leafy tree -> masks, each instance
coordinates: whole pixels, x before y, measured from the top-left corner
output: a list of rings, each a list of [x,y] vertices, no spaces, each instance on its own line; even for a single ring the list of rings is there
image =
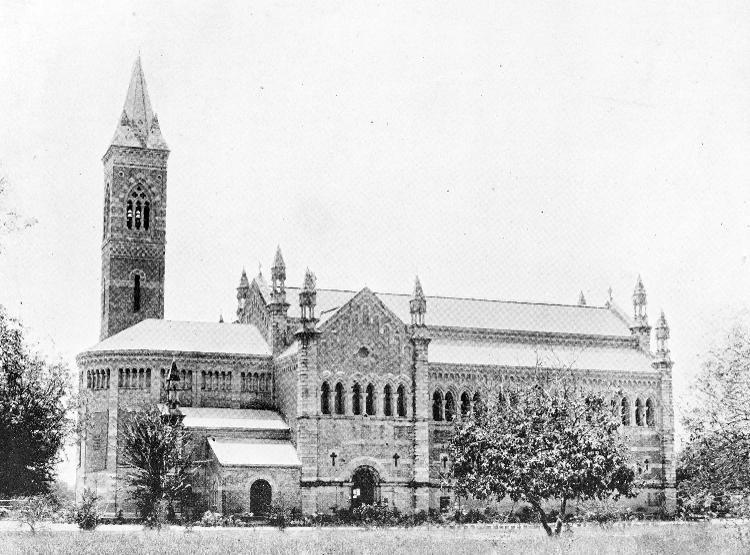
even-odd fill
[[[457,493],[481,499],[502,499],[508,497],[514,502],[527,502],[538,513],[542,525],[549,536],[560,535],[569,501],[601,500],[610,497],[633,496],[634,471],[627,465],[627,449],[619,432],[619,422],[600,395],[579,390],[573,381],[561,371],[546,375],[528,388],[510,395],[514,402],[494,410],[479,410],[471,418],[456,424],[450,447]],[[560,502],[555,530],[550,527],[545,505],[552,501]]]
[[[50,363],[28,350],[24,342],[23,329],[19,323],[6,315],[4,309],[0,305],[0,447],[0,497],[31,496],[48,493],[53,485],[55,474],[55,466],[66,437],[73,429],[67,412],[72,402],[68,367],[62,363]]]
[[[134,500],[139,512],[149,526],[159,527],[164,519],[163,509],[165,502],[169,511],[173,511],[175,501],[185,502],[189,498],[191,491],[191,477],[195,471],[192,462],[195,445],[192,437],[179,422],[170,422],[155,408],[150,410],[134,412],[124,427],[123,438],[123,454],[125,463],[131,467],[126,476],[131,496]]]
[[[678,472],[678,490],[683,508],[689,512],[725,513],[736,509],[735,501],[750,495],[750,384],[750,336],[745,328],[738,325],[731,329],[721,343],[710,351],[704,361],[696,385],[696,402],[689,417],[685,418],[684,423],[690,439],[682,450]]]

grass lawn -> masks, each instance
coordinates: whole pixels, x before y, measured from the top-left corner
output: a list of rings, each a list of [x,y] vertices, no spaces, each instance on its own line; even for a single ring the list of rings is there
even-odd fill
[[[11,531],[0,533],[0,552],[37,554],[54,553],[89,554],[115,553],[140,554],[175,553],[324,554],[355,553],[383,555],[448,553],[452,555],[476,555],[480,553],[626,553],[630,555],[641,553],[679,554],[750,553],[750,524],[722,523],[694,523],[687,525],[652,525],[616,526],[606,529],[595,527],[576,528],[555,540],[549,540],[541,529],[528,528],[516,529],[419,527],[411,529],[328,529],[292,528],[282,531],[271,529],[198,529],[188,532],[175,528],[155,532],[138,530],[124,532],[112,527],[92,532],[70,531],[39,531],[35,534]]]

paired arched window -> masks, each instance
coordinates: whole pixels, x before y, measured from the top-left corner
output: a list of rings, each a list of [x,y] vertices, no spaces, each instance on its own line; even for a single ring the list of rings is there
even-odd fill
[[[368,384],[366,389],[365,410],[366,414],[370,416],[375,415],[376,412],[375,407],[376,402],[375,399],[375,389],[372,384]]]
[[[345,414],[344,397],[344,388],[340,381],[335,385],[335,413],[339,415]]]
[[[393,411],[392,410],[392,389],[389,384],[385,385],[383,395],[383,412],[385,416],[392,416]]]
[[[355,415],[360,415],[362,412],[362,408],[361,403],[362,399],[361,388],[359,384],[356,382],[352,388],[352,413]]]
[[[631,424],[630,409],[630,405],[629,400],[624,396],[621,401],[621,420],[622,424],[627,426]]]
[[[644,426],[645,424],[644,411],[645,407],[641,399],[637,398],[635,402],[635,422],[636,426]]]
[[[654,427],[656,422],[655,413],[655,405],[653,400],[649,398],[646,402],[646,425],[650,427]]]
[[[139,274],[135,274],[133,284],[133,312],[139,312],[141,308],[141,278]]]
[[[445,420],[450,422],[453,421],[456,415],[456,406],[454,398],[452,392],[447,392],[445,396]]]
[[[432,411],[433,421],[443,421],[443,397],[440,391],[435,391],[433,395]]]
[[[399,385],[397,392],[397,412],[399,417],[407,417],[406,400],[406,391],[404,385]]]
[[[321,414],[330,414],[330,388],[328,382],[323,382],[321,389]]]
[[[468,392],[463,392],[461,396],[461,404],[460,408],[461,410],[461,417],[467,417],[471,409],[471,401]]]

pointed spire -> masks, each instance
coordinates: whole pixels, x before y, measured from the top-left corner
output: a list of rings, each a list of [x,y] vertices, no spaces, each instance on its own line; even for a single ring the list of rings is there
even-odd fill
[[[655,330],[656,342],[656,351],[657,355],[665,359],[669,359],[669,354],[668,341],[670,337],[670,329],[666,320],[665,315],[663,310],[661,310],[660,316],[657,322]]]
[[[220,312],[219,321],[219,323],[224,323],[223,312]]]
[[[638,277],[632,298],[634,311],[634,319],[637,325],[647,326],[647,313],[646,309],[647,303],[647,297],[645,287],[640,275]]]
[[[580,291],[579,295],[578,304],[580,306],[586,306],[587,304],[583,291]]]
[[[415,282],[413,297],[410,301],[410,310],[412,325],[417,326],[425,326],[426,303],[426,299],[419,279],[417,275]]]
[[[273,268],[281,269],[285,269],[285,265],[280,247],[281,246],[277,246],[277,248],[274,260]]]
[[[245,288],[249,289],[250,286],[248,278],[246,272],[245,268],[243,266],[240,282],[238,289],[245,289]]]
[[[162,137],[158,119],[153,112],[139,55],[134,63],[123,109],[118,126],[112,141],[111,145],[168,150],[167,144]]]
[[[637,280],[636,285],[634,289],[633,298],[634,304],[646,304],[646,291],[641,277],[639,273]]]
[[[416,275],[413,297],[415,299],[425,299],[422,287],[419,279]]]
[[[301,320],[304,322],[315,323],[315,314],[314,310],[316,303],[316,276],[313,274],[308,267],[306,270],[303,287],[299,294],[299,300],[301,311]]]
[[[306,271],[303,286],[303,290],[313,292],[316,290],[316,279],[315,275],[311,272],[309,268],[307,268]]]

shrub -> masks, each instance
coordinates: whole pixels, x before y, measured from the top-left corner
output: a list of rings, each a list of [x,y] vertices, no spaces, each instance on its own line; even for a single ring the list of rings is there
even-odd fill
[[[99,499],[95,492],[89,489],[85,489],[83,493],[81,503],[76,506],[74,514],[74,520],[81,530],[94,530],[99,523],[100,518],[100,514],[98,506]],[[121,518],[121,510],[119,515]]]
[[[36,496],[21,498],[18,503],[15,513],[17,520],[29,526],[32,533],[35,533],[39,522],[51,519],[54,512],[52,499],[46,495]]]

